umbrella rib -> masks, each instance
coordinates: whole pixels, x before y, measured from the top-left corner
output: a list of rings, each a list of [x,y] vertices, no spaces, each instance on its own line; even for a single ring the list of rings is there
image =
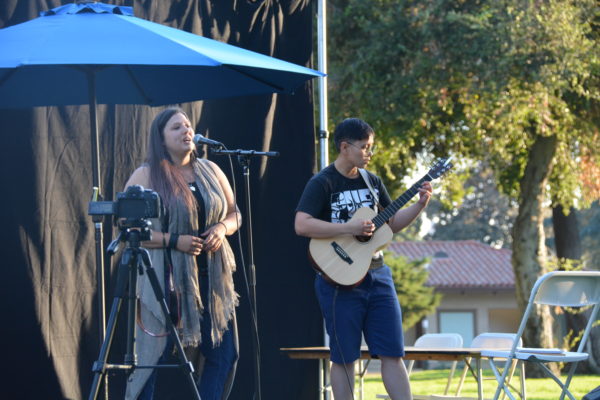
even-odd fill
[[[258,78],[244,71],[243,70],[232,65],[226,64],[222,64],[222,66],[224,66],[233,70],[249,78],[259,82],[268,86],[275,89],[280,92],[285,92],[285,88],[278,86],[267,81],[263,79]]]
[[[6,75],[0,80],[0,86],[2,86],[17,70],[17,68],[13,68],[15,69],[10,69]]]
[[[153,100],[148,96],[146,94],[138,80],[134,74],[131,70],[129,65],[127,65],[124,69],[128,72],[127,73],[132,80],[135,86],[139,92],[144,98],[146,102],[146,104],[152,104]]]
[[[146,103],[144,104],[152,104],[153,99],[146,95],[144,91],[142,86],[134,74],[131,70],[129,65],[125,65],[124,68],[134,84],[134,85],[138,91],[144,99]],[[84,71],[95,71],[109,67],[105,65],[99,66],[101,65],[95,65],[93,66],[89,66],[85,67],[79,66],[71,66],[72,68]]]

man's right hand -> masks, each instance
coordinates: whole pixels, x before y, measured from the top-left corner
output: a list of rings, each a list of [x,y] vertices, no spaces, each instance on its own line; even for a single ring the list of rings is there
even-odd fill
[[[375,229],[375,224],[370,220],[359,219],[355,220],[351,220],[345,224],[348,229],[350,234],[357,236],[372,236]]]

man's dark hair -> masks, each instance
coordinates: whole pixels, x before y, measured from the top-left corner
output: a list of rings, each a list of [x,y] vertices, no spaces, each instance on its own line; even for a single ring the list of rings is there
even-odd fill
[[[334,142],[337,150],[339,153],[341,144],[344,141],[348,141],[352,142],[367,139],[369,136],[374,135],[374,131],[370,125],[364,121],[358,118],[347,118],[337,125],[334,132]]]

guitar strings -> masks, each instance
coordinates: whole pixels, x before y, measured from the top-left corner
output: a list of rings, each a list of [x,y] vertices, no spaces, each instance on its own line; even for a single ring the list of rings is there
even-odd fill
[[[422,184],[422,183],[426,181],[426,177],[423,177],[403,194],[399,198],[394,201],[374,218],[373,217],[373,222],[376,226],[378,228],[391,218],[395,213],[399,209],[409,201],[413,197],[418,193],[418,190]]]

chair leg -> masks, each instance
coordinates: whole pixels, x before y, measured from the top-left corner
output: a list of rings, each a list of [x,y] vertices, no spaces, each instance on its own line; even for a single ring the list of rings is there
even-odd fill
[[[498,384],[493,399],[498,400],[501,392],[504,392],[506,396],[507,396],[512,400],[516,400],[510,391],[508,386],[506,384],[506,379],[509,369],[510,361],[508,360],[505,362],[504,367],[502,374],[501,375],[492,357],[490,357],[489,360],[490,366],[493,372]]]
[[[362,400],[364,399],[364,377],[367,372],[367,370],[371,360],[367,359],[363,367],[363,360],[359,360],[358,366],[359,372],[358,376],[359,378],[359,399]]]
[[[565,394],[569,396],[571,399],[573,398],[568,388],[572,379],[573,376],[578,363],[579,362],[573,362],[571,366],[566,380],[563,386],[562,384],[562,390],[560,398],[560,400],[564,399]]]
[[[519,361],[520,365],[520,373],[521,393],[521,398],[524,400],[526,399],[526,389],[525,370],[525,363],[521,361]]]
[[[483,399],[483,371],[481,358],[476,358],[477,376],[477,383],[478,397],[479,399]]]
[[[410,360],[407,367],[406,366],[407,371],[407,375],[409,375],[409,377],[411,373],[415,362],[415,360]]]
[[[519,363],[519,360],[515,359],[513,359],[510,368],[506,381],[506,385],[516,391],[516,387],[513,385],[511,385],[511,381],[514,374]],[[519,393],[520,398],[523,400],[525,399],[524,394],[522,389],[524,380],[522,378],[521,380],[521,389]],[[504,392],[500,400],[503,400],[505,396]]]
[[[455,396],[459,396],[461,392],[464,381],[466,377],[467,371],[468,373],[468,368],[467,364],[471,361],[471,358],[465,358],[465,363],[466,363],[463,369],[463,371],[460,378],[457,389],[455,393]]]
[[[568,389],[568,384],[563,383],[559,378],[555,376],[552,372],[546,365],[542,363],[537,363],[541,367],[545,374],[555,381],[562,389],[561,395],[559,399],[563,400],[566,394],[570,400],[576,400]],[[574,372],[574,368],[578,362],[574,362],[569,373],[569,378],[568,376],[567,380],[570,384],[570,377],[572,377],[572,372]]]
[[[446,386],[444,391],[444,395],[447,395],[455,372],[457,364],[457,361],[454,361],[452,364],[450,372],[448,378]]]
[[[506,382],[507,386],[510,386],[510,382],[514,373],[514,372],[516,365],[516,361],[518,360],[513,360],[510,367],[509,373],[508,373]],[[503,400],[505,396],[505,394],[504,393],[500,400]]]

